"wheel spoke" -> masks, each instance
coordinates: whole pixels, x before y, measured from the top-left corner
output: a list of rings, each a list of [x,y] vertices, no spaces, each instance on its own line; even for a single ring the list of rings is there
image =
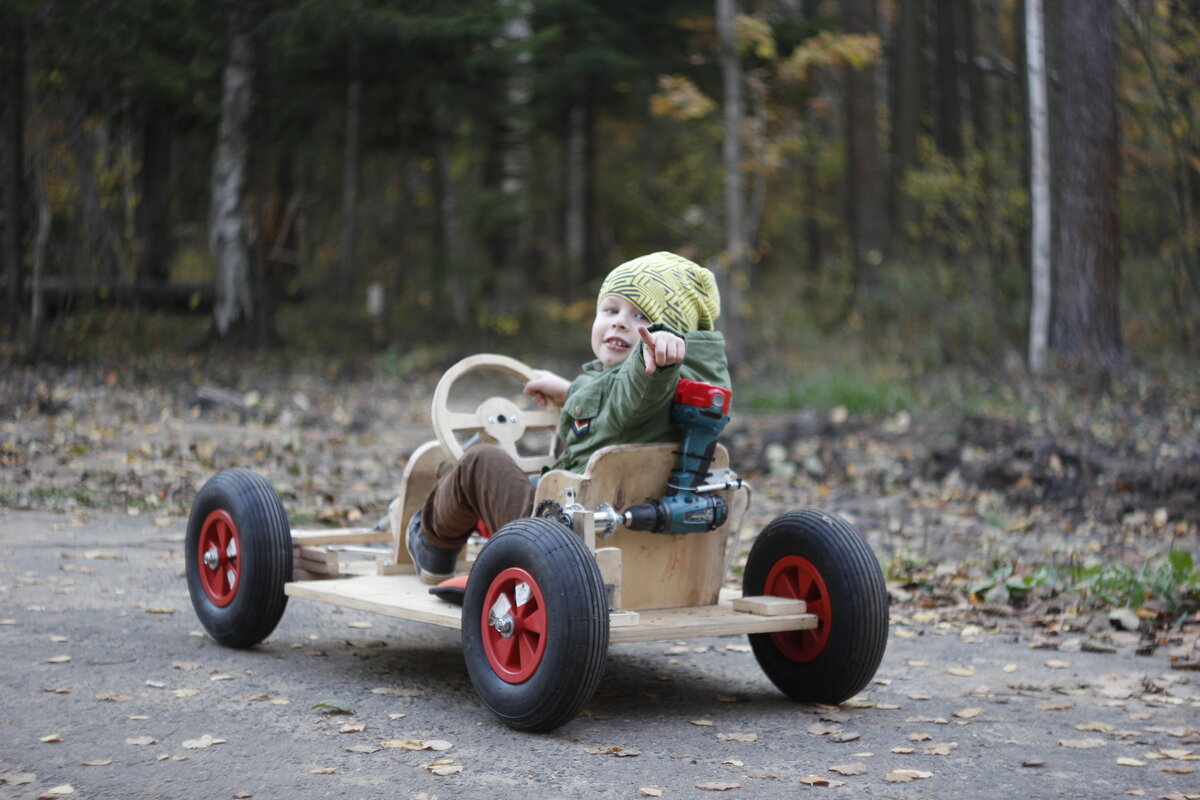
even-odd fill
[[[508,668],[516,668],[514,654],[514,638],[507,638],[501,635],[497,631],[490,634],[494,652],[499,663]]]
[[[518,667],[523,667],[527,664],[533,665],[538,657],[538,644],[540,640],[540,636],[527,632],[523,632],[516,638],[520,641],[518,650],[519,662]]]
[[[547,622],[545,612],[539,607],[526,612],[522,614],[522,629],[540,637],[545,634]]]

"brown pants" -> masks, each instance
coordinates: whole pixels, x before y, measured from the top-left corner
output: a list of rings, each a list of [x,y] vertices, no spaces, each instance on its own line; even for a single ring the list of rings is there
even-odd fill
[[[439,479],[423,506],[421,528],[424,538],[435,546],[444,549],[457,549],[464,544],[481,518],[493,533],[509,522],[531,514],[535,492],[534,486],[509,455],[496,445],[479,444],[467,449],[458,463]]]

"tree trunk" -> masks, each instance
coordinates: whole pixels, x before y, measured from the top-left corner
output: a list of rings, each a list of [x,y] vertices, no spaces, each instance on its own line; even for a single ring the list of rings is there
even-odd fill
[[[564,266],[560,296],[566,301],[584,284],[587,255],[588,226],[587,203],[589,178],[587,157],[589,129],[587,104],[577,100],[568,108],[564,163]]]
[[[79,225],[82,230],[84,253],[92,259],[88,264],[94,276],[102,280],[117,280],[120,276],[120,266],[116,252],[116,238],[101,195],[101,190],[96,173],[97,148],[95,138],[88,130],[88,113],[83,99],[77,97],[70,101],[69,130],[68,135],[79,181],[80,207]]]
[[[897,240],[906,238],[908,225],[913,216],[912,205],[903,187],[906,173],[917,165],[918,123],[921,99],[920,69],[921,55],[920,16],[920,0],[900,0],[899,16],[895,37],[895,73],[892,112],[893,123],[891,172],[889,189],[891,230]]]
[[[136,241],[136,274],[138,280],[166,284],[169,278],[169,262],[171,251],[170,226],[170,184],[172,127],[169,108],[165,104],[151,103],[146,107],[142,130],[141,168],[138,177],[139,196],[136,217],[137,232]]]
[[[435,257],[432,262],[438,267],[432,277],[435,300],[444,307],[448,307],[455,323],[461,327],[469,322],[469,288],[466,284],[466,245],[457,187],[451,169],[451,144],[453,133],[448,107],[444,99],[437,101],[434,111],[434,143],[435,165],[434,189],[437,202],[435,214]]]
[[[1057,185],[1058,217],[1053,243],[1055,270],[1049,346],[1062,355],[1105,370],[1118,368],[1123,360],[1119,313],[1120,267],[1119,219],[1117,186],[1120,160],[1117,111],[1117,56],[1112,4],[1100,1],[1084,3],[1059,3],[1055,47],[1059,51],[1060,105],[1056,116],[1054,177]]]
[[[935,130],[938,150],[957,161],[964,153],[962,127],[962,106],[959,83],[960,73],[957,49],[956,32],[959,27],[957,21],[961,13],[960,5],[967,0],[937,0],[936,39],[937,74],[936,79],[938,107],[937,122]]]
[[[532,252],[533,226],[529,188],[531,156],[529,130],[530,105],[532,98],[531,7],[528,0],[500,0],[500,4],[510,15],[504,26],[503,41],[514,53],[506,88],[507,106],[500,133],[500,191],[502,206],[501,232],[496,241],[496,262],[500,267],[498,286],[498,306],[502,312],[513,313],[524,309]]]
[[[845,123],[848,201],[847,214],[854,271],[855,294],[871,288],[876,283],[878,266],[883,260],[885,230],[882,185],[876,145],[877,128],[873,66],[858,69],[846,66],[845,109]],[[876,34],[876,0],[842,0],[842,11],[846,32],[853,34]]]
[[[742,69],[735,39],[736,0],[716,0],[716,16],[720,64],[723,86],[723,133],[722,154],[724,181],[724,201],[726,268],[717,272],[723,278],[721,288],[726,319],[725,330],[730,363],[741,363],[745,356],[745,339],[742,313],[743,293],[749,281],[749,263],[744,226],[745,222],[743,178],[741,167],[743,110]]]
[[[23,251],[26,216],[26,189],[23,178],[24,154],[25,22],[24,17],[8,9],[3,14],[3,31],[0,35],[3,57],[0,61],[0,84],[3,88],[3,157],[3,237],[0,241],[0,261],[3,265],[4,324],[0,326],[0,334],[16,335],[23,312]]]
[[[1031,226],[1031,269],[1032,283],[1029,334],[1029,367],[1035,373],[1043,372],[1045,365],[1045,352],[1048,344],[1052,286],[1050,259],[1051,255],[1050,160],[1047,117],[1046,78],[1042,0],[1025,0],[1025,32],[1029,113]]]
[[[356,29],[357,21],[352,21],[349,41],[348,68],[349,79],[346,92],[343,176],[341,263],[341,272],[335,288],[336,294],[344,298],[351,292],[354,284],[356,268],[355,248],[357,223],[357,201],[359,192],[360,160],[361,98],[362,84],[360,74],[360,39]],[[359,1],[352,5],[352,14],[356,17],[361,7]]]
[[[253,79],[251,38],[245,10],[236,5],[229,15],[229,56],[223,72],[221,110],[212,176],[209,241],[215,271],[214,316],[218,334],[224,337],[235,323],[251,321],[254,314],[250,278],[250,261],[247,243],[244,201]]]

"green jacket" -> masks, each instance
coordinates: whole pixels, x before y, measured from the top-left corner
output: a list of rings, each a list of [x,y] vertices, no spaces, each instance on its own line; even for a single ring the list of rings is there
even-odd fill
[[[597,360],[584,365],[582,373],[569,386],[560,419],[558,434],[565,447],[553,468],[582,473],[592,453],[607,445],[681,441],[683,431],[670,420],[669,406],[679,379],[684,378],[731,388],[723,334],[716,331],[696,331],[685,335],[686,353],[682,364],[657,369],[653,374],[646,375],[640,339],[630,354],[621,364],[606,368]],[[675,331],[661,322],[648,326],[651,332],[662,330]]]

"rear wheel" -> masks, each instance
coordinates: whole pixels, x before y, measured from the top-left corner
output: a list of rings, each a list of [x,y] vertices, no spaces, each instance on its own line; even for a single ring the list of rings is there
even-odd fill
[[[873,678],[883,657],[887,639],[888,603],[885,582],[878,562],[862,534],[836,515],[810,509],[786,513],[769,524],[754,543],[747,561],[743,591],[746,596],[769,595],[805,600],[808,612],[817,616],[818,626],[810,630],[755,634],[749,636],[754,655],[770,680],[792,700],[837,704],[860,692]]]
[[[506,525],[482,548],[470,574],[463,605],[462,628],[464,656],[471,681],[485,706],[504,723],[518,730],[551,731],[574,718],[594,693],[602,676],[608,647],[608,609],[602,578],[592,553],[570,529],[560,523],[542,518],[525,518]]]
[[[193,606],[204,628],[219,644],[242,649],[259,643],[273,631],[286,608],[285,582],[291,579],[293,565],[290,527],[281,500],[264,478],[246,469],[232,469],[219,472],[200,489],[189,517],[185,546],[187,582]]]

